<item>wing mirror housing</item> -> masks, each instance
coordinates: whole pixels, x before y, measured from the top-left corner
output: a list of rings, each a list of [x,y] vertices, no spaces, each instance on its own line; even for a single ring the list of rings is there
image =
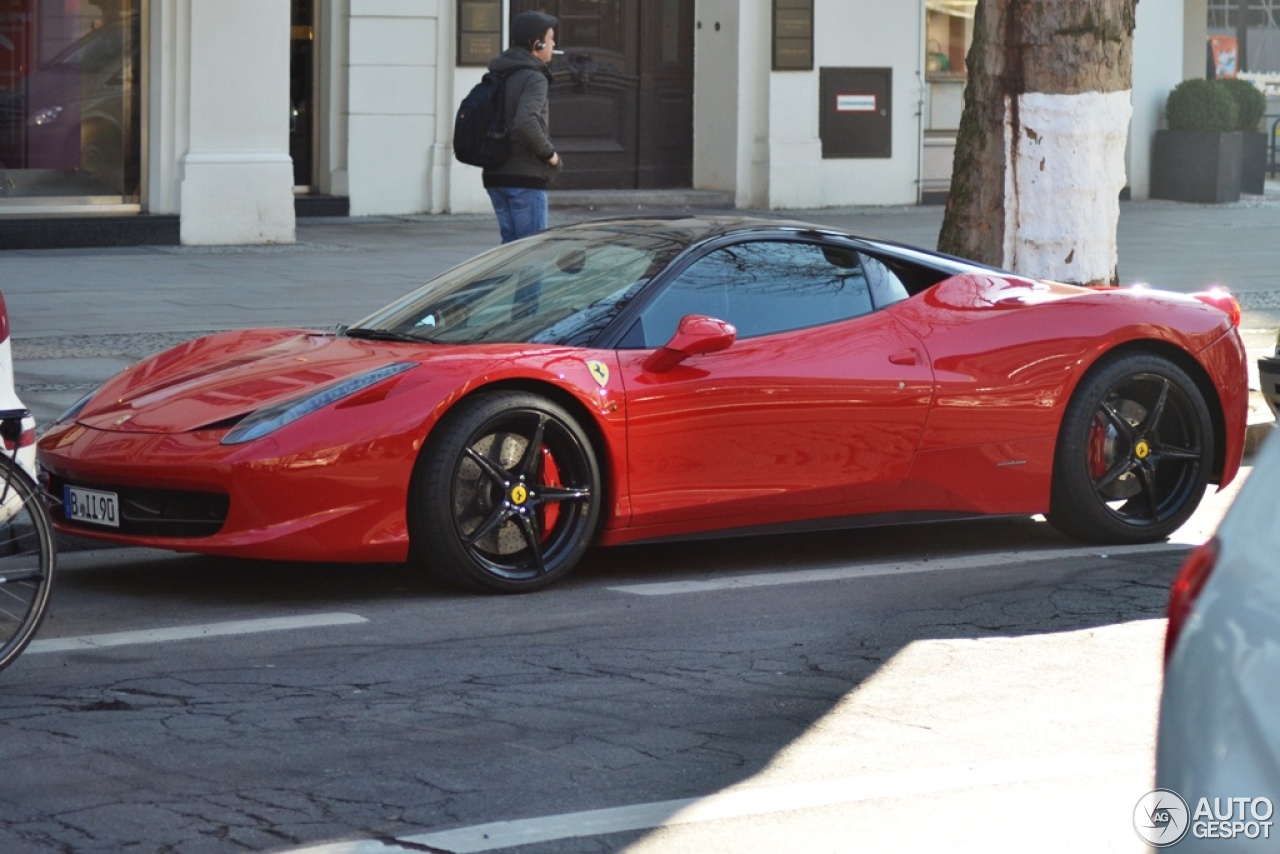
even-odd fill
[[[722,351],[730,347],[736,341],[736,328],[727,322],[703,315],[687,315],[681,319],[675,333],[669,341],[650,356],[643,365],[646,370],[657,373],[668,371],[692,356]]]

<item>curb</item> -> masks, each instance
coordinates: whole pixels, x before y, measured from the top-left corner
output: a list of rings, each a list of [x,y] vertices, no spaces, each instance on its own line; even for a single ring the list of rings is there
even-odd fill
[[[1249,420],[1247,424],[1244,446],[1244,457],[1247,459],[1253,456],[1271,433],[1275,431],[1278,425],[1265,398],[1260,391],[1251,389],[1249,396]]]
[[[1247,427],[1244,445],[1244,456],[1247,460],[1256,453],[1263,443],[1275,430],[1278,424],[1274,421],[1250,423]]]

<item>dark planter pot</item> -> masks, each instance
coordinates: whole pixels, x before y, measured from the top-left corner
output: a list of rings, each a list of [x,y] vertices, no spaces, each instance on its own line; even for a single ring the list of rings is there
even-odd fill
[[[1241,170],[1244,134],[1240,132],[1220,133],[1216,132],[1160,130],[1155,135],[1152,158],[1151,198],[1200,203],[1220,203],[1238,201],[1241,193]]]
[[[1264,194],[1268,158],[1267,133],[1259,131],[1247,131],[1242,133],[1242,157],[1241,192],[1259,195]]]

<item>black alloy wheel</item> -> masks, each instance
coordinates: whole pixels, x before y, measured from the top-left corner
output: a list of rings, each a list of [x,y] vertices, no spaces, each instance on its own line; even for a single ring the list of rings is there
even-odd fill
[[[1166,538],[1190,517],[1202,498],[1214,463],[1214,427],[1204,397],[1189,376],[1171,361],[1151,354],[1131,353],[1108,360],[1089,373],[1069,403],[1059,433],[1048,521],[1066,534],[1087,541],[1112,544],[1153,542]]]
[[[560,579],[577,564],[593,540],[599,519],[602,490],[600,472],[592,442],[571,414],[550,399],[522,392],[491,392],[462,401],[433,431],[414,472],[409,507],[411,545],[415,559],[431,568],[444,581],[458,587],[505,592],[529,592]]]

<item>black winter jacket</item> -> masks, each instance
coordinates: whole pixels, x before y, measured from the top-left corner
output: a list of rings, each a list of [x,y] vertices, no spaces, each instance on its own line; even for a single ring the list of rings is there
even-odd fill
[[[549,135],[549,116],[548,93],[552,75],[549,69],[527,49],[512,46],[490,62],[489,70],[505,75],[505,120],[512,143],[510,156],[501,166],[483,170],[484,187],[520,187],[545,190],[560,172],[560,165],[553,167],[547,162],[556,151]]]

